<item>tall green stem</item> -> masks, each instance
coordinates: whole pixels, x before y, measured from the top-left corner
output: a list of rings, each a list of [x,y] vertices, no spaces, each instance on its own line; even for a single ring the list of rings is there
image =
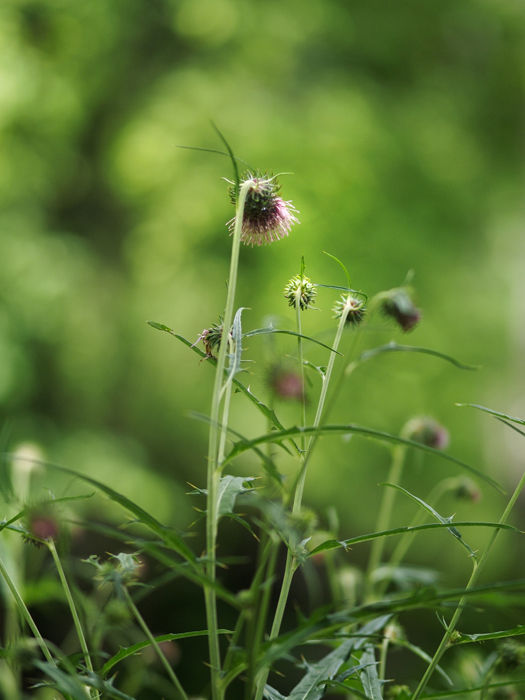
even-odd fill
[[[385,488],[379,511],[376,528],[377,532],[387,530],[389,526],[396,493],[395,489]],[[373,590],[372,576],[374,572],[380,564],[384,546],[384,538],[380,538],[373,541],[370,554],[367,573],[367,598]],[[393,484],[398,484],[401,478],[407,449],[402,445],[397,445],[393,448],[392,457],[392,462],[387,481]]]
[[[81,647],[84,657],[85,664],[89,671],[93,672],[93,668],[90,655],[83,630],[81,624],[72,595],[59,557],[56,548],[55,543],[51,540],[47,540],[46,543],[52,555],[68,602]]]
[[[20,594],[6,568],[2,560],[0,558],[0,572],[4,578],[12,594],[21,613],[34,635],[46,659],[51,665],[56,666],[55,662],[32,617]]]
[[[279,598],[270,634],[270,639],[276,638],[279,634],[294,573],[298,565],[294,552],[297,543],[291,539],[288,546],[286,564]],[[316,429],[320,426],[336,355],[345,326],[348,310],[342,313],[330,356],[326,372],[323,378],[321,392],[313,425]],[[308,463],[317,439],[317,435],[313,435],[308,442],[306,453],[302,459],[302,463],[296,487],[292,509],[292,514],[296,515],[300,512]],[[261,700],[268,675],[270,669],[265,669],[261,674],[257,687],[256,700]]]
[[[123,588],[126,600],[130,608],[143,631],[155,649],[159,659],[164,667],[179,694],[183,700],[188,700],[188,697],[178,679],[162,650],[140,613],[131,597],[126,587]]]
[[[465,606],[468,600],[468,592],[476,583],[482,571],[499,534],[500,530],[495,529],[483,554],[479,561],[475,566],[462,597],[448,626],[444,636],[434,656],[413,696],[412,700],[418,700],[425,688],[441,658],[450,644],[450,640]],[[512,509],[521,492],[525,485],[525,473],[524,473],[507,506],[499,521],[500,526],[505,524]]]
[[[213,583],[216,577],[216,551],[218,520],[217,498],[221,465],[219,457],[220,435],[225,433],[227,427],[223,424],[219,430],[220,407],[223,397],[224,373],[226,365],[226,357],[229,344],[229,333],[233,319],[234,302],[237,278],[241,234],[244,208],[248,192],[254,183],[251,179],[242,184],[238,197],[234,229],[226,305],[223,321],[223,338],[219,350],[212,398],[208,456],[207,485],[206,550],[207,554],[206,573],[209,580]],[[205,586],[205,595],[211,674],[212,700],[219,700],[221,692],[219,683],[221,667],[217,614],[217,605],[215,589],[211,586]]]

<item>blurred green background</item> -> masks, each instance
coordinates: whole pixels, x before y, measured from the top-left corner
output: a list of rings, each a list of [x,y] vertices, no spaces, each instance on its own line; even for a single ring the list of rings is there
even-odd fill
[[[216,122],[238,155],[261,170],[293,172],[282,178],[284,199],[294,201],[301,222],[288,238],[269,247],[242,250],[237,305],[250,308],[243,315],[244,330],[262,327],[272,315],[280,327],[293,328],[294,318],[281,293],[285,283],[298,272],[302,254],[313,282],[344,285],[342,270],[323,251],[339,257],[351,271],[353,285],[369,294],[400,285],[411,268],[424,320],[409,337],[376,321],[363,336],[361,349],[393,340],[436,349],[483,369],[465,373],[426,355],[389,355],[375,359],[356,372],[340,397],[332,417],[396,433],[412,415],[429,414],[448,426],[451,453],[511,486],[524,466],[521,438],[475,410],[455,407],[455,402],[475,402],[516,415],[525,415],[522,387],[524,266],[523,175],[525,84],[525,5],[515,0],[307,0],[30,0],[2,0],[0,16],[0,418],[11,425],[11,446],[33,442],[45,457],[110,483],[163,520],[183,528],[193,519],[192,503],[185,495],[187,481],[204,486],[207,427],[188,419],[187,410],[209,411],[212,370],[175,339],[146,325],[148,319],[166,324],[192,341],[222,313],[231,243],[225,223],[234,215],[222,177],[232,177],[227,158],[176,147],[222,148],[209,120]],[[324,440],[310,468],[305,500],[322,513],[331,504],[339,511],[342,537],[372,530],[389,462],[388,450],[367,441]],[[464,583],[470,565],[461,547],[442,552],[443,533],[428,534],[418,561],[447,567],[451,582]],[[413,459],[406,485],[423,498],[438,480],[458,472],[444,461]],[[329,342],[335,330],[331,309],[336,293],[322,289],[317,304],[322,311],[304,314],[305,331]],[[268,344],[258,337],[246,342],[251,386],[264,400]],[[447,504],[443,509],[465,517],[499,518],[505,499],[484,489],[482,506]],[[488,573],[504,579],[516,574],[517,539],[510,537],[494,556]],[[261,417],[236,395],[233,410],[234,426],[248,436],[265,431]],[[295,342],[279,339],[271,352],[294,355]],[[398,499],[397,521],[404,524],[413,506]],[[290,425],[299,419],[298,407],[286,406],[282,418]],[[259,472],[249,457],[235,467],[240,474]],[[326,354],[310,346],[306,357],[325,365]],[[469,541],[479,548],[487,535],[473,532]]]

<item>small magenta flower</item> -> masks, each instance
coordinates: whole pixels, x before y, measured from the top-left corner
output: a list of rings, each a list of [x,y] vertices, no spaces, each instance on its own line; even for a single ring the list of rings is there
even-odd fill
[[[283,238],[289,234],[292,225],[299,222],[292,212],[297,211],[289,201],[284,201],[279,195],[281,187],[274,176],[258,172],[254,174],[248,171],[243,176],[240,183],[241,186],[249,181],[253,183],[248,192],[244,208],[241,235],[241,241],[248,245],[264,245]],[[229,189],[230,198],[233,204],[237,204],[236,186],[232,184]],[[227,224],[232,234],[235,226],[235,217]]]
[[[346,295],[342,294],[341,300],[336,301],[333,308],[334,318],[340,319],[346,311],[346,323],[350,325],[358,325],[363,321],[366,311],[366,305],[365,300],[350,294]]]
[[[399,288],[388,291],[381,303],[381,309],[385,315],[394,319],[404,333],[410,331],[419,323],[421,317],[421,311],[416,306],[408,289],[406,288]]]
[[[305,310],[311,307],[314,302],[317,295],[317,290],[309,278],[302,274],[292,277],[291,279],[284,288],[284,295],[288,302],[289,306],[297,307],[298,302],[301,310]]]
[[[400,434],[404,437],[432,448],[442,450],[448,446],[449,440],[449,434],[445,427],[444,427],[435,420],[429,417],[423,416],[413,418],[407,422]]]

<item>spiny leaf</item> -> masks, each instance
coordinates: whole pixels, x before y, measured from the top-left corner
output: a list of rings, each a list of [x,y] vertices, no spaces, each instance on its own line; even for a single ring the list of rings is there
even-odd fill
[[[459,465],[463,468],[468,470],[500,492],[504,493],[503,489],[491,478],[483,474],[474,468],[458,459],[442,451],[415,441],[374,429],[362,427],[352,424],[344,425],[330,425],[317,428],[313,426],[299,427],[295,426],[291,428],[272,432],[251,440],[245,440],[237,442],[232,450],[225,460],[225,464],[244,452],[262,444],[280,441],[302,435],[328,435],[353,433],[379,441],[409,446],[428,453],[433,454]]]
[[[450,529],[450,523],[431,523],[414,526],[406,526],[368,534],[340,541],[334,539],[326,541],[307,554],[311,557],[322,552],[339,547],[346,549],[355,544],[372,540],[378,538],[419,531],[446,528]],[[460,521],[455,524],[460,527],[470,527],[474,526],[487,527],[512,531],[522,534],[524,533],[513,526],[494,522],[478,521]]]
[[[108,660],[104,665],[100,672],[102,677],[106,677],[109,671],[119,662],[123,659],[135,654],[145,648],[151,645],[151,640],[146,640],[129,647],[121,647],[120,651]],[[183,633],[168,634],[155,637],[155,642],[160,643],[173,640],[208,635],[208,629],[201,631],[195,631]],[[231,630],[219,629],[217,634],[234,634]]]
[[[400,345],[393,341],[385,345],[377,347],[362,353],[359,359],[361,362],[365,362],[373,357],[383,353],[394,352],[412,352],[431,355],[437,357],[446,361],[461,369],[470,370],[478,370],[479,367],[468,365],[460,362],[448,355],[430,349],[419,347]]]
[[[235,501],[238,495],[251,491],[251,489],[244,486],[244,484],[255,480],[254,477],[235,477],[231,475],[226,475],[220,478],[217,497],[217,509],[219,518],[225,515],[233,514],[234,510]]]

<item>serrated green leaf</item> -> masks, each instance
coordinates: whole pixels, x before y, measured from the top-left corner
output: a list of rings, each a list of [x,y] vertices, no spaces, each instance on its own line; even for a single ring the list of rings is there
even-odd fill
[[[333,435],[353,433],[382,442],[405,445],[435,455],[452,462],[471,472],[494,488],[503,493],[505,493],[496,481],[480,472],[476,469],[456,458],[442,451],[408,439],[381,431],[352,424],[344,425],[330,425],[317,428],[313,426],[299,427],[295,426],[288,429],[275,431],[251,440],[243,440],[235,443],[234,447],[223,463],[224,465],[242,453],[262,444],[278,442],[302,435]]]
[[[145,648],[152,645],[150,640],[146,640],[129,647],[121,647],[120,651],[108,660],[104,665],[100,672],[102,677],[106,677],[110,670],[123,659],[133,655]],[[155,641],[159,644],[163,642],[208,635],[208,630],[195,631],[184,633],[168,634],[155,637]],[[233,634],[232,630],[219,629],[217,634]]]

